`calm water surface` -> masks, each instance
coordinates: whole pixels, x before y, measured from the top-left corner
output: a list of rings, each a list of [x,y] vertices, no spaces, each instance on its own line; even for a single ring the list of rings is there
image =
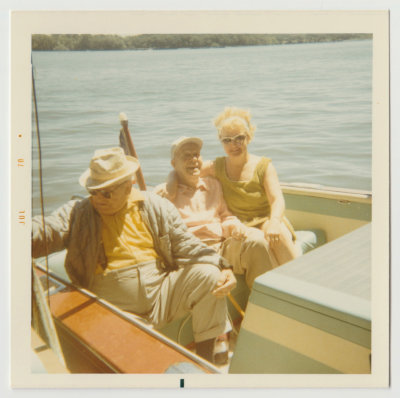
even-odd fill
[[[154,185],[164,181],[170,169],[170,143],[180,135],[199,136],[204,140],[203,157],[210,160],[225,153],[217,140],[212,120],[226,106],[243,107],[250,110],[257,128],[249,149],[253,154],[271,157],[282,182],[298,182],[367,190],[371,189],[372,40],[342,42],[231,48],[133,51],[66,52],[33,52],[41,136],[44,189],[46,213],[69,200],[72,194],[86,194],[77,182],[80,174],[86,169],[95,149],[118,146],[119,112],[125,112],[147,184]],[[39,213],[36,136],[33,140],[33,214]]]

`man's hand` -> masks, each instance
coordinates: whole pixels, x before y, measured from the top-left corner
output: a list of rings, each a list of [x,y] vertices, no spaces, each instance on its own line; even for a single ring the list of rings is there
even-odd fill
[[[221,277],[212,293],[217,297],[223,297],[227,296],[230,291],[235,287],[237,282],[232,270],[230,269],[223,269],[221,272]]]
[[[245,239],[247,237],[248,229],[246,226],[241,223],[239,224],[233,225],[231,229],[231,237],[235,238],[233,239],[241,240]]]

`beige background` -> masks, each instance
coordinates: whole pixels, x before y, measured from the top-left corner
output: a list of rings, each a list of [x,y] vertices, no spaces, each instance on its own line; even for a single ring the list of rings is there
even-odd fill
[[[119,34],[154,33],[374,33],[373,90],[373,238],[372,242],[373,279],[373,374],[356,376],[346,375],[227,375],[203,376],[185,375],[185,387],[280,387],[284,386],[299,387],[357,387],[386,386],[388,381],[388,285],[389,281],[388,264],[389,260],[388,243],[389,142],[388,29],[388,13],[384,11],[291,11],[197,12],[193,11],[143,12],[110,11],[102,12],[16,12],[11,15],[11,176],[11,216],[26,209],[27,221],[25,227],[18,223],[16,217],[11,217],[11,336],[11,367],[13,386],[18,387],[155,387],[178,387],[181,376],[177,375],[50,375],[35,375],[30,373],[30,341],[29,337],[30,327],[30,196],[31,104],[30,47],[31,33],[108,33]],[[25,158],[26,168],[16,168],[16,158]]]

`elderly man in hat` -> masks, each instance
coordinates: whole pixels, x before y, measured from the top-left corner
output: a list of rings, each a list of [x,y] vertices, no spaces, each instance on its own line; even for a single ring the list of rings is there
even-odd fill
[[[157,328],[191,311],[197,353],[212,362],[216,337],[231,330],[227,315],[226,296],[237,282],[228,264],[214,251],[188,231],[175,207],[168,201],[152,193],[138,191],[132,187],[133,177],[139,166],[137,159],[125,155],[120,147],[95,151],[88,170],[82,174],[78,182],[88,190],[90,196],[82,200],[70,201],[45,219],[45,231],[40,217],[34,218],[32,226],[32,257],[38,257],[56,251],[67,249],[65,268],[72,282],[93,292],[124,310],[133,312],[146,318]]]
[[[183,220],[190,231],[205,243],[221,253],[233,267],[233,271],[238,274],[244,274],[247,285],[251,288],[256,277],[278,266],[276,259],[272,254],[261,230],[247,227],[240,222],[229,210],[223,196],[221,185],[214,177],[200,177],[200,172],[202,165],[202,160],[200,152],[202,147],[202,139],[195,137],[181,137],[174,141],[171,147],[171,163],[174,169],[178,184],[175,198],[170,198],[165,183],[154,188],[156,193],[171,200],[179,211]]]

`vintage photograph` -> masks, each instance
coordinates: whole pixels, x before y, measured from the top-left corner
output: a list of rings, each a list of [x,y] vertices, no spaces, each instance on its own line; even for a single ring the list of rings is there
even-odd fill
[[[326,28],[305,30],[304,19],[296,19],[295,12],[281,15],[282,31],[263,28],[263,17],[232,12],[249,28],[232,33],[204,25],[211,17],[209,13],[175,14],[178,29],[171,26],[170,15],[156,14],[168,27],[162,31],[140,29],[84,32],[80,29],[32,29],[27,47],[31,73],[23,79],[29,82],[29,131],[13,130],[15,143],[26,138],[30,156],[18,158],[17,167],[30,169],[29,208],[18,210],[28,228],[31,270],[30,359],[27,367],[31,380],[43,381],[46,374],[66,375],[88,374],[86,386],[91,386],[90,374],[160,375],[166,386],[181,388],[200,379],[199,386],[267,386],[270,382],[283,384],[300,375],[322,386],[324,375],[333,376],[328,383],[340,383],[343,375],[355,375],[354,386],[382,385],[387,369],[385,350],[387,340],[379,340],[371,331],[388,329],[386,308],[379,317],[372,317],[374,304],[386,302],[377,289],[387,285],[387,219],[374,218],[387,207],[387,88],[386,59],[377,59],[380,49],[385,56],[385,12],[345,13],[350,24],[338,27],[339,13],[309,14],[310,21],[326,19]],[[154,20],[155,15],[131,13],[134,20]],[[375,280],[377,254],[385,273]],[[198,24],[196,29],[178,28],[190,18]],[[146,385],[145,379],[132,378],[132,384]],[[226,15],[218,12],[212,17],[226,21]],[[292,18],[301,25],[297,31],[291,23]]]

